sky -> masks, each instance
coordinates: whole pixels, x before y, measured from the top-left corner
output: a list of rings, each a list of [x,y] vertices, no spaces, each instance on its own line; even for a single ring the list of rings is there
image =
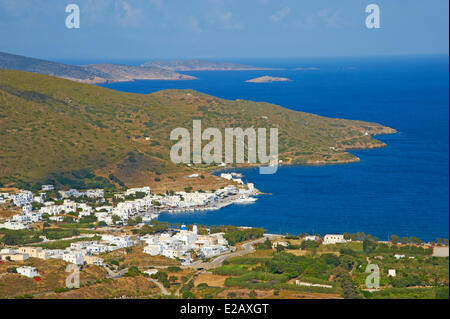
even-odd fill
[[[281,58],[432,54],[449,54],[449,0],[65,0],[0,0],[0,51],[47,59],[110,60],[126,60],[206,58],[216,59],[237,58]],[[77,4],[80,9],[80,29],[68,29],[65,24],[68,14],[64,11],[69,3]],[[366,27],[366,6],[373,3],[380,7],[380,29],[370,29]]]

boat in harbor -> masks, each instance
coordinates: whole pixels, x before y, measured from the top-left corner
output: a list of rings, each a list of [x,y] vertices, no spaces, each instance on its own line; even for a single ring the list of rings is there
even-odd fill
[[[257,198],[246,196],[242,196],[235,200],[234,203],[239,204],[248,204],[253,203],[257,201]]]

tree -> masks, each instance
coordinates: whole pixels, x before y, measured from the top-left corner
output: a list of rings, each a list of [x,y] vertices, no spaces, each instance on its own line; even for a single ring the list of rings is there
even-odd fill
[[[127,223],[129,227],[130,226],[135,226],[137,224],[136,220],[130,218]]]
[[[365,233],[363,232],[358,232],[357,235],[358,240],[362,240],[363,241],[366,237]]]
[[[276,252],[278,253],[282,252],[285,248],[285,247],[279,244],[277,245],[276,246]]]
[[[7,268],[7,273],[17,273],[17,271],[16,267],[11,267]]]
[[[407,237],[402,237],[401,239],[401,243],[405,245],[409,243],[409,238]]]
[[[64,218],[63,216],[63,223],[71,223],[73,222],[73,218],[69,216],[65,216]]]
[[[195,295],[192,292],[188,291],[184,291],[186,292],[183,292],[182,297],[184,299],[195,299]]]
[[[179,267],[175,266],[169,266],[167,269],[168,272],[171,273],[175,273],[180,272],[183,270]]]
[[[197,288],[200,289],[205,289],[209,287],[210,286],[206,283],[201,283],[197,285]]]
[[[144,198],[146,195],[146,193],[142,192],[136,192],[135,194],[135,198],[138,199]]]
[[[363,249],[366,254],[369,254],[376,250],[377,245],[377,242],[374,240],[370,238],[366,238],[363,242]]]
[[[396,235],[392,235],[391,238],[391,242],[394,244],[398,244],[399,240],[400,242],[400,237]]]
[[[411,236],[410,239],[409,239],[412,244],[418,245],[422,244],[422,241],[418,238],[414,236]]]
[[[315,241],[311,240],[303,240],[300,245],[300,247],[302,250],[307,249],[314,249],[318,247],[319,247],[319,243]]]
[[[112,218],[113,223],[115,224],[120,221],[121,221],[121,218],[117,215],[113,215]]]
[[[38,210],[42,207],[44,206],[40,203],[34,202],[33,201],[32,208],[34,210]]]
[[[356,285],[353,281],[349,273],[346,269],[341,266],[339,266],[333,270],[333,274],[335,278],[334,280],[339,283],[342,289],[342,291],[344,299],[357,299],[361,298],[361,297],[358,292]]]
[[[142,274],[140,270],[135,266],[131,266],[128,270],[128,272],[123,276],[130,277],[136,277]]]
[[[265,239],[264,243],[257,245],[257,249],[265,249],[267,250],[272,248],[272,244],[270,240],[268,239],[270,238],[266,238],[266,241]]]

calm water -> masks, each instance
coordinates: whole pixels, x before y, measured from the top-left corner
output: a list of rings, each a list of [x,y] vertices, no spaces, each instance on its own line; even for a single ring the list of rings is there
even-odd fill
[[[274,195],[261,197],[254,205],[233,205],[216,212],[180,214],[162,214],[160,220],[179,223],[226,224],[265,227],[269,232],[318,233],[367,232],[384,239],[393,234],[404,236],[416,236],[424,240],[433,240],[439,237],[449,238],[449,90],[448,57],[429,57],[364,58],[255,61],[238,61],[249,64],[273,67],[283,67],[287,69],[278,71],[220,72],[186,72],[200,79],[193,81],[142,81],[110,84],[106,87],[128,92],[147,93],[169,88],[193,89],[227,99],[245,99],[270,102],[289,108],[326,116],[377,122],[397,129],[400,134],[378,137],[389,146],[376,150],[354,152],[363,162],[346,165],[281,167],[276,175],[259,175],[256,169],[242,170],[248,180],[255,183],[259,189]],[[265,74],[292,78],[292,83],[248,84],[245,80]],[[318,67],[316,71],[293,71],[298,67]]]

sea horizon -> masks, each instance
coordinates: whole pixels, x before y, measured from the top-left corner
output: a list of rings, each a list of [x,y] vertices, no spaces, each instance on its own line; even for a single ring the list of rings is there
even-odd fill
[[[270,67],[271,62],[278,62],[282,61],[284,66],[286,62],[297,62],[302,61],[306,62],[317,61],[335,61],[339,60],[343,61],[347,60],[364,59],[368,60],[373,59],[388,59],[411,58],[421,58],[425,59],[434,58],[447,58],[448,63],[449,53],[409,54],[404,54],[391,54],[369,55],[353,55],[331,56],[277,57],[215,57],[211,56],[179,57],[164,57],[116,58],[106,57],[84,58],[67,58],[44,56],[32,56],[35,58],[73,65],[82,65],[108,63],[135,66],[151,61],[195,60],[202,60],[218,62],[226,62],[249,65],[259,67]],[[212,72],[210,71],[197,71],[200,72]]]

